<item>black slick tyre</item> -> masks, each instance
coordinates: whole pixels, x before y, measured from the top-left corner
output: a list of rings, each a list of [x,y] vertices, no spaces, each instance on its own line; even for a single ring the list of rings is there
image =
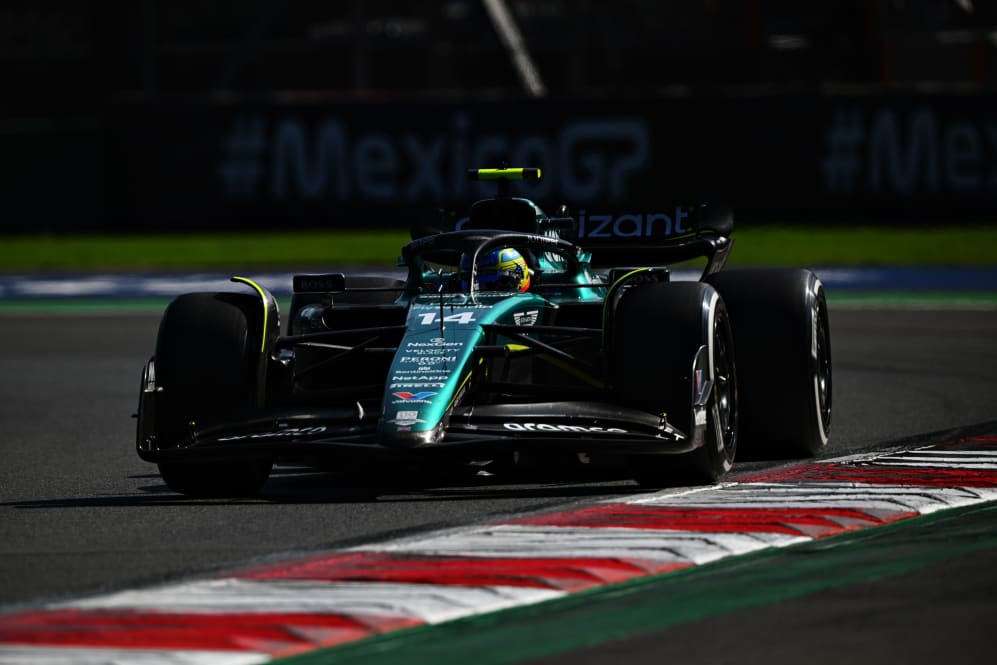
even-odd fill
[[[157,386],[162,389],[155,425],[156,441],[159,448],[179,447],[184,444],[193,429],[234,420],[248,415],[252,411],[255,391],[255,371],[262,331],[260,305],[256,297],[235,293],[194,293],[180,296],[170,303],[162,318],[157,339],[155,362]],[[273,462],[262,459],[238,459],[229,461],[161,462],[159,468],[164,482],[174,491],[193,496],[242,496],[255,494],[269,476]]]
[[[691,438],[699,431],[701,445],[692,451],[681,455],[659,454],[633,456],[630,467],[635,478],[641,485],[655,487],[682,484],[714,482],[732,468],[737,444],[738,398],[732,338],[724,302],[711,286],[695,282],[641,284],[632,288],[622,296],[611,318],[610,343],[611,374],[618,399],[622,404],[666,416],[669,423]],[[706,421],[697,423],[697,413]],[[701,408],[695,408],[698,394]]]
[[[741,434],[742,452],[753,458],[767,457],[782,458],[816,455],[827,443],[831,425],[832,387],[830,330],[827,302],[822,284],[812,271],[794,269],[743,269],[718,272],[706,280],[718,290],[726,302],[731,319],[738,359],[738,376],[741,399]]]

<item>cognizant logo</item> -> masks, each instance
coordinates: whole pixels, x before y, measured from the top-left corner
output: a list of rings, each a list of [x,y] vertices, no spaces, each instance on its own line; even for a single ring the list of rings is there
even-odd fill
[[[577,226],[577,238],[582,239],[653,238],[667,238],[688,233],[692,230],[688,223],[689,213],[681,207],[676,206],[672,215],[663,212],[651,213],[629,213],[618,215],[596,212],[590,213],[585,210],[579,210],[576,220]],[[456,221],[455,230],[463,230],[464,225],[469,221],[470,217],[463,217]]]
[[[690,215],[680,207],[676,207],[673,216],[663,213],[637,213],[615,216],[611,214],[588,213],[584,210],[579,210],[577,221],[579,238],[591,239],[668,237],[688,233],[691,229],[683,224]]]

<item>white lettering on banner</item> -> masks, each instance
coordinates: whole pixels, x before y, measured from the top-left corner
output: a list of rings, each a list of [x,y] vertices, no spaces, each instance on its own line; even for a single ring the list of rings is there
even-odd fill
[[[293,181],[302,198],[320,198],[331,184],[338,198],[345,198],[350,190],[346,168],[330,169],[329,160],[341,165],[346,163],[345,139],[341,125],[337,122],[326,122],[321,125],[315,137],[314,157],[309,161],[307,154],[305,129],[300,122],[281,122],[275,129],[273,144],[273,177],[272,190],[274,198],[281,199],[288,196],[288,180]]]
[[[563,190],[571,201],[589,201],[601,196],[605,190],[604,179],[609,178],[608,193],[613,196],[621,194],[625,189],[623,180],[625,176],[643,166],[648,156],[647,130],[643,123],[635,120],[619,120],[612,122],[584,122],[568,124],[562,134],[560,167],[563,171]],[[605,152],[600,151],[596,146],[607,141],[630,142],[635,148],[631,153],[615,160],[608,160]],[[589,146],[589,152],[581,153],[579,146]]]
[[[561,197],[579,203],[627,196],[629,178],[647,166],[651,155],[649,132],[644,120],[617,116],[564,123],[562,131],[545,134],[512,135],[488,133],[469,136],[470,123],[466,113],[456,113],[449,128],[435,133],[358,131],[334,115],[311,123],[292,115],[277,116],[268,133],[265,118],[258,114],[237,115],[228,134],[222,139],[223,156],[218,168],[227,197],[245,200],[261,196],[280,201],[293,199],[309,201],[359,199],[371,201],[407,201],[465,196],[470,185],[481,197],[492,194],[493,183],[469,183],[466,178],[467,168],[492,165],[510,157],[515,164],[540,164],[548,176],[531,186],[531,196],[542,200],[557,190]]]
[[[902,194],[951,192],[962,193],[997,191],[997,123],[982,124],[965,120],[941,120],[934,110],[922,106],[907,113],[888,108],[876,111],[868,121],[859,107],[844,107],[836,110],[826,133],[826,150],[822,165],[825,191],[848,194],[864,186],[869,192]]]
[[[909,130],[906,134],[906,150],[903,150],[903,143],[895,113],[878,112],[872,125],[868,159],[869,186],[874,192],[889,188],[907,195],[922,187],[929,191],[937,191],[939,183],[936,131],[936,123],[933,114],[923,110],[913,113],[909,123]]]

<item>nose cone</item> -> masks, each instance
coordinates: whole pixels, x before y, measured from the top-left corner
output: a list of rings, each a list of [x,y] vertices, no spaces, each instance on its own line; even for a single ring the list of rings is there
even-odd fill
[[[433,446],[441,441],[443,434],[442,425],[428,430],[418,431],[399,431],[392,429],[386,430],[382,428],[379,438],[379,444],[388,448],[411,449]]]

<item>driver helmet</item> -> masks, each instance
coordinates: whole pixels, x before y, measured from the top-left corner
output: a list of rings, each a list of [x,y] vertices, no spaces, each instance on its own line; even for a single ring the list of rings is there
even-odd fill
[[[520,252],[513,248],[504,248],[490,251],[479,259],[477,274],[477,281],[479,289],[483,291],[526,292],[530,285],[530,271],[524,258]],[[466,276],[462,283],[465,289],[468,289],[468,277],[470,273],[472,256],[466,253],[461,263],[461,268]]]

